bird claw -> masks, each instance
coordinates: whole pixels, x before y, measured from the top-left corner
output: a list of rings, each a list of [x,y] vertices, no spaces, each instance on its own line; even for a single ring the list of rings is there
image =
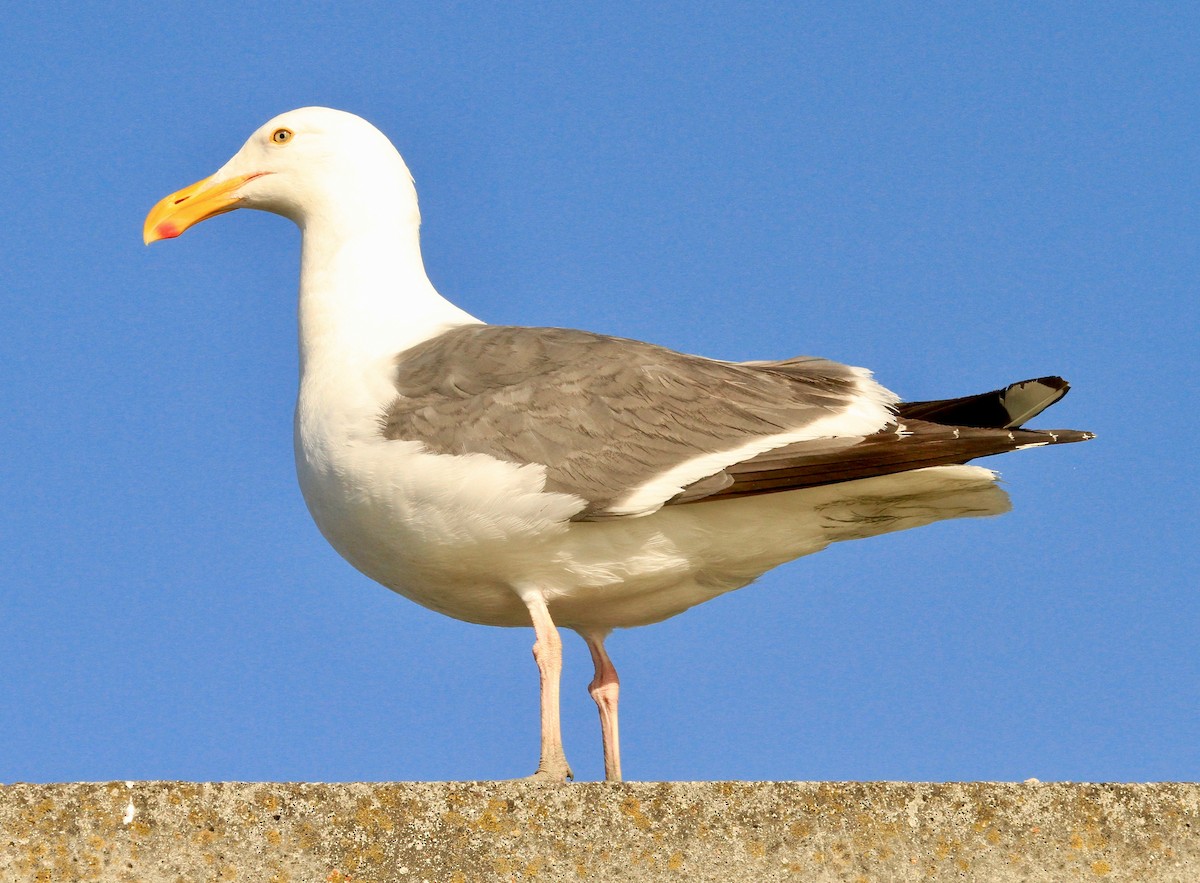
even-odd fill
[[[530,781],[562,783],[566,781],[574,781],[574,773],[564,759],[561,764],[557,763],[552,764],[546,763],[540,764],[536,772],[524,780]]]

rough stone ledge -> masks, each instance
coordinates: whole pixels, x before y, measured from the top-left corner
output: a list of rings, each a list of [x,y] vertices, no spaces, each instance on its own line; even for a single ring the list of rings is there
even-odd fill
[[[1200,881],[1200,784],[927,783],[661,783],[548,785],[525,782],[330,784],[120,782],[0,786],[0,879],[6,883],[253,881],[259,883],[472,883],[479,881],[825,881],[888,883],[953,880],[1006,881]]]

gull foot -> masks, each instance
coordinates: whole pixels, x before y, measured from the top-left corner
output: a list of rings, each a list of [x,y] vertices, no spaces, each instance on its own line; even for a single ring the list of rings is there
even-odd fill
[[[530,781],[562,783],[574,780],[574,774],[564,759],[559,763],[542,763],[534,774],[524,779]]]

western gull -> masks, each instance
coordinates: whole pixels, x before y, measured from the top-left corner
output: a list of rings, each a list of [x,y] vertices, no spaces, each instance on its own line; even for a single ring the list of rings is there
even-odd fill
[[[646,343],[570,329],[490,326],[443,299],[426,276],[420,249],[418,201],[410,171],[387,137],[362,118],[341,111],[310,106],[266,122],[218,172],[159,201],[145,221],[145,242],[173,238],[204,219],[242,207],[272,212],[293,220],[302,231],[299,313],[300,380],[294,430],[297,477],[319,531],[354,567],[390,589],[449,617],[493,626],[533,626],[540,683],[541,746],[536,778],[572,779],[559,731],[560,625],[580,633],[595,663],[590,692],[599,709],[606,779],[619,782],[618,676],[603,644],[611,629],[651,624],[750,582],[773,567],[829,545],[956,517],[997,514],[1009,505],[990,470],[962,464],[976,457],[1091,438],[1085,431],[1025,431],[1022,424],[1061,398],[1069,387],[1058,377],[1042,377],[966,398],[904,404],[862,369],[810,357],[735,363],[688,355]]]

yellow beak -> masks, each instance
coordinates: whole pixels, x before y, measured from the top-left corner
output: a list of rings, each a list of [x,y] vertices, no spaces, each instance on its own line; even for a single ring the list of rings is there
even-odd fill
[[[177,237],[191,226],[216,215],[239,208],[240,200],[235,194],[240,186],[257,175],[240,175],[214,183],[210,176],[164,198],[153,207],[147,217],[144,226],[144,241],[147,245],[155,241]]]

